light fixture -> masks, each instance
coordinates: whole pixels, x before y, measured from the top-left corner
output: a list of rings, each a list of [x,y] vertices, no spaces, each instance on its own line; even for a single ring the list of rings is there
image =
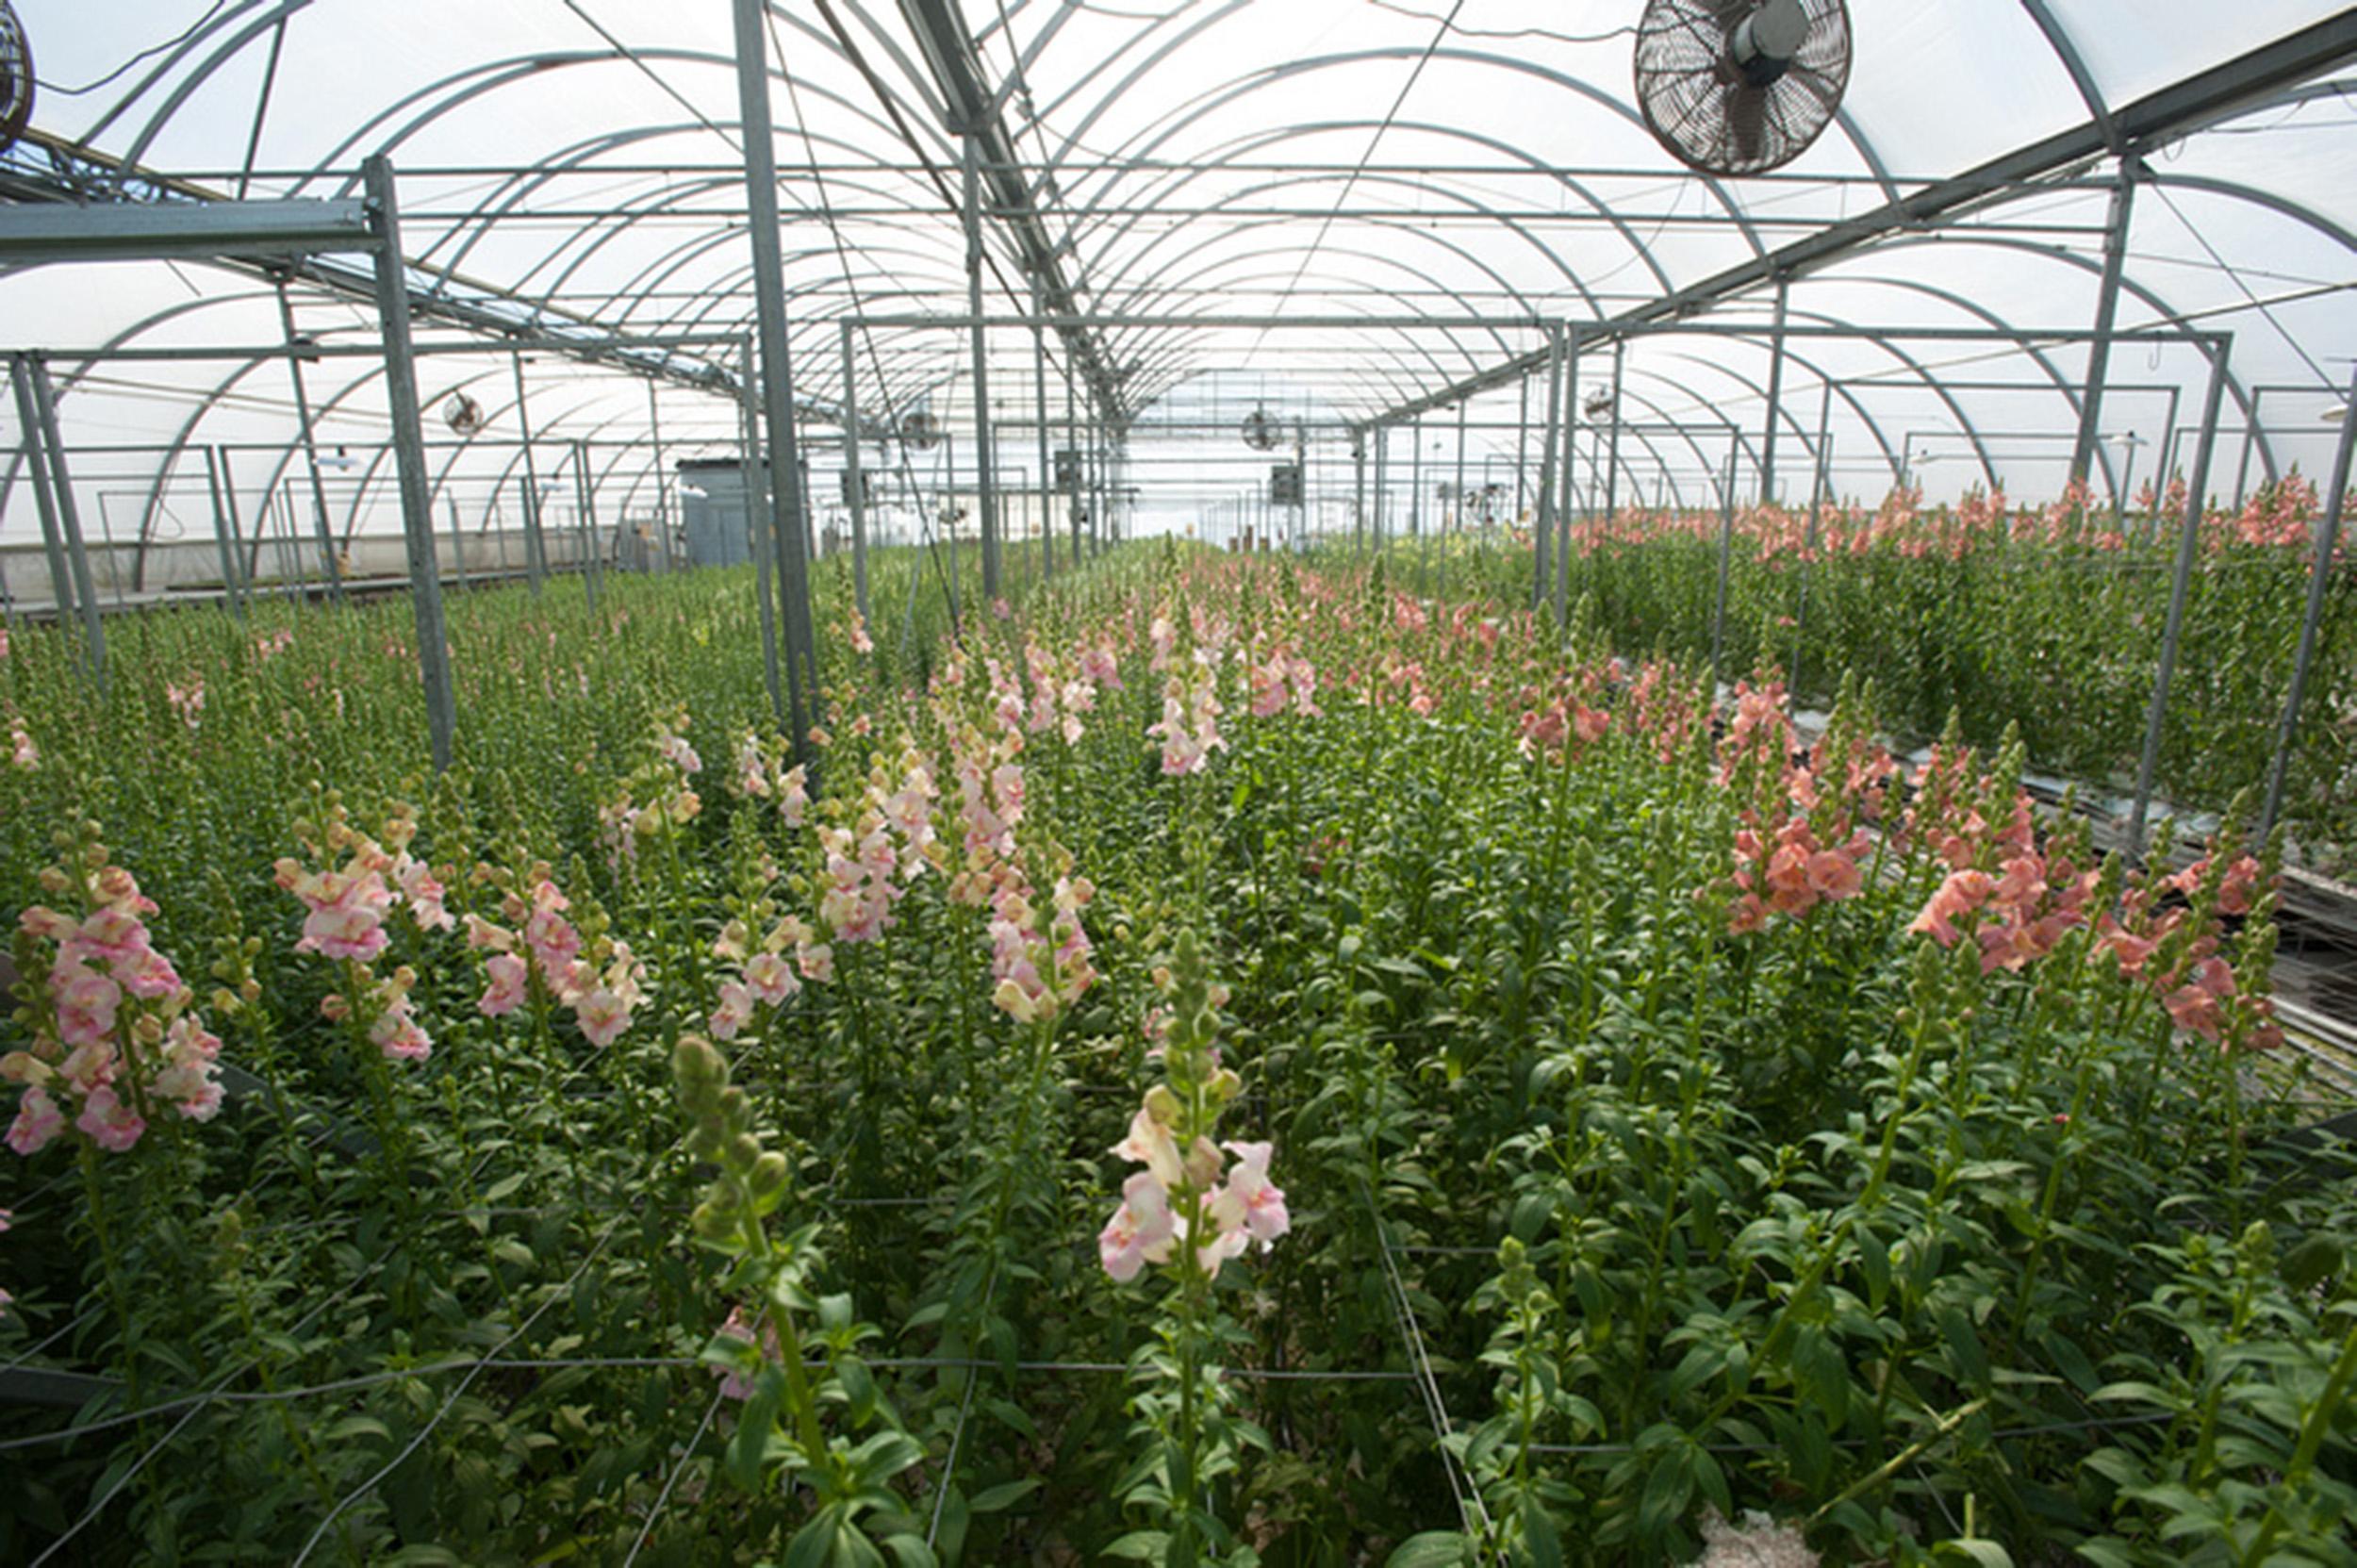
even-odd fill
[[[2320,422],[2330,425],[2343,423],[2348,417],[2349,406],[2346,402],[2334,405],[2323,413]]]

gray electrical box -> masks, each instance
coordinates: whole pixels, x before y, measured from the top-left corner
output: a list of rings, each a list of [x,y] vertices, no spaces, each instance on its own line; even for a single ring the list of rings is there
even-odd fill
[[[1283,463],[1272,466],[1269,482],[1269,501],[1272,505],[1298,506],[1304,503],[1303,475],[1300,464]]]
[[[1058,491],[1067,494],[1076,493],[1080,484],[1080,454],[1074,449],[1063,449],[1056,452],[1053,458],[1053,483]]]

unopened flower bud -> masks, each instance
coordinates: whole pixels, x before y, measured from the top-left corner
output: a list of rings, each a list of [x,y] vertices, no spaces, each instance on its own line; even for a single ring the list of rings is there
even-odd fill
[[[1177,1127],[1182,1114],[1183,1108],[1178,1097],[1167,1084],[1158,1083],[1148,1090],[1144,1100],[1144,1108],[1156,1122],[1166,1128]]]
[[[675,1048],[673,1063],[675,1075],[683,1084],[693,1083],[719,1086],[728,1083],[729,1072],[726,1061],[709,1041],[699,1035],[682,1035]]]

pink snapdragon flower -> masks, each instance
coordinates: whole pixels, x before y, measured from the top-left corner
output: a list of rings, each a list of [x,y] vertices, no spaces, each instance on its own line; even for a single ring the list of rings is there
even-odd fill
[[[527,999],[530,970],[525,961],[509,952],[498,951],[486,963],[490,983],[477,1003],[478,1010],[487,1016],[503,1016],[512,1012]]]
[[[753,998],[748,986],[740,981],[729,980],[722,982],[718,987],[719,1005],[709,1015],[710,1033],[721,1041],[732,1041],[751,1022],[753,1015]]]
[[[1222,1146],[1238,1157],[1212,1204],[1212,1213],[1222,1226],[1242,1228],[1266,1250],[1291,1229],[1284,1192],[1269,1180],[1268,1166],[1274,1146],[1268,1141],[1249,1142],[1230,1141]]]
[[[43,1088],[37,1085],[26,1088],[21,1099],[17,1114],[7,1134],[8,1146],[21,1156],[29,1157],[43,1148],[65,1127],[65,1118],[53,1098]]]
[[[1109,1277],[1125,1283],[1133,1280],[1145,1263],[1167,1262],[1178,1231],[1178,1220],[1171,1209],[1166,1189],[1149,1170],[1133,1173],[1125,1183],[1123,1200],[1098,1237],[1100,1261]]]
[[[628,1027],[632,1016],[632,1006],[612,989],[601,986],[584,996],[574,1008],[576,1023],[590,1043],[602,1048],[611,1046]]]
[[[121,1100],[112,1087],[102,1085],[92,1088],[84,1098],[82,1111],[74,1124],[99,1147],[111,1152],[123,1152],[134,1147],[145,1131],[146,1122],[127,1104]]]
[[[781,1006],[801,989],[801,983],[793,967],[781,953],[765,950],[754,954],[746,961],[743,971],[745,986],[753,999],[768,1007]]]

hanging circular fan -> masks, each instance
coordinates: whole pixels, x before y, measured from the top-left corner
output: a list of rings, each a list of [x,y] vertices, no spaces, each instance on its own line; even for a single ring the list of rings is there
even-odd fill
[[[442,417],[450,429],[462,437],[470,437],[480,432],[487,422],[487,416],[480,404],[463,390],[453,393],[441,407]]]
[[[898,428],[899,438],[909,448],[919,451],[930,451],[941,441],[942,432],[931,415],[923,410],[915,410],[902,416],[898,421]]]
[[[1846,89],[1853,53],[1847,0],[1649,0],[1638,28],[1635,60],[1636,95],[1649,130],[1680,160],[1707,174],[1742,175],[1771,171],[1800,156],[1831,123]]]
[[[1616,401],[1614,392],[1608,388],[1598,388],[1588,396],[1584,405],[1585,416],[1591,422],[1600,422],[1609,419],[1613,414]]]
[[[1257,408],[1241,422],[1240,435],[1246,445],[1256,451],[1271,451],[1278,445],[1282,437],[1278,423],[1262,408]]]
[[[0,152],[13,145],[29,124],[35,99],[36,81],[33,62],[25,30],[8,0],[0,0]]]

